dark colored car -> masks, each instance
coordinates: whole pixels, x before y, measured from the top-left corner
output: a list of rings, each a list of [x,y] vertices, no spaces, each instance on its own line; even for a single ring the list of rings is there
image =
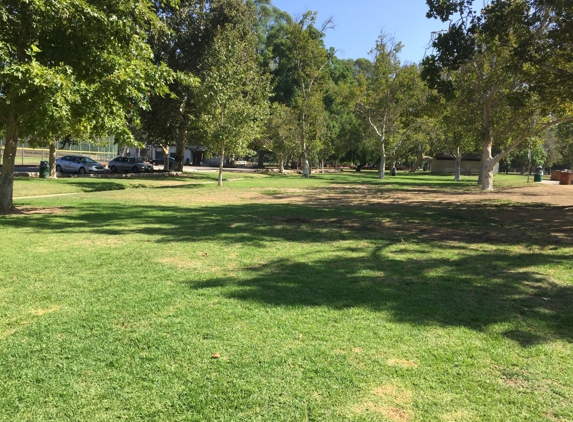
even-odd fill
[[[160,166],[164,166],[164,158],[158,158],[160,159],[155,159],[150,161],[151,164],[154,165]],[[175,160],[173,157],[169,157],[169,168],[172,168],[173,164],[174,164]]]
[[[105,166],[88,157],[77,155],[69,155],[67,156],[61,157],[56,160],[56,172],[70,172],[83,174],[88,173],[104,173]]]
[[[136,173],[141,172],[146,172],[153,171],[153,166],[150,164],[144,162],[141,158],[135,157],[117,157],[108,163],[108,167],[112,172],[123,171]]]

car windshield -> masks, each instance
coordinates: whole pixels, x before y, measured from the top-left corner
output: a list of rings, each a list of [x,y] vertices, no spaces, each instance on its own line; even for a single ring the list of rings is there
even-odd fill
[[[140,158],[134,157],[136,158],[131,158],[130,161],[132,163],[143,163],[143,160]]]
[[[97,164],[97,162],[92,159],[88,157],[78,157],[78,160],[84,163],[93,164]]]

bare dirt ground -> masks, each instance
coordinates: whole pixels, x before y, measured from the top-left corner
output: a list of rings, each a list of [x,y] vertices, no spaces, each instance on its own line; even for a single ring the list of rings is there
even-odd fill
[[[504,187],[496,189],[494,192],[482,193],[466,193],[458,195],[452,195],[449,192],[445,195],[435,195],[433,199],[437,199],[448,202],[453,200],[457,201],[461,200],[468,201],[509,201],[517,203],[534,203],[566,207],[573,207],[573,186],[565,186],[554,184],[545,184],[522,187]]]
[[[523,187],[505,187],[497,188],[494,192],[464,191],[458,191],[422,186],[398,190],[391,189],[391,185],[386,185],[389,187],[354,186],[350,189],[346,187],[322,189],[313,190],[310,198],[307,191],[299,189],[282,189],[277,195],[273,195],[274,199],[286,200],[295,202],[324,201],[330,200],[342,204],[363,203],[367,202],[380,203],[430,203],[456,204],[465,203],[498,203],[554,206],[564,208],[573,207],[573,186],[563,186],[552,184],[545,184]],[[252,200],[259,195],[249,195]]]
[[[546,184],[521,187],[503,187],[489,193],[458,191],[421,186],[407,189],[392,190],[385,187],[359,186],[309,190],[285,189],[271,197],[253,192],[243,199],[261,203],[270,202],[297,203],[321,207],[366,207],[380,211],[381,219],[385,215],[392,216],[389,220],[377,222],[351,219],[320,220],[301,217],[283,219],[284,223],[296,225],[331,226],[346,230],[356,230],[364,232],[385,231],[403,240],[411,236],[426,240],[502,244],[531,243],[541,245],[573,245],[573,186],[563,186]],[[460,227],[461,216],[468,220],[468,225]],[[434,217],[426,218],[424,214],[430,214]],[[477,225],[477,221],[488,222]]]

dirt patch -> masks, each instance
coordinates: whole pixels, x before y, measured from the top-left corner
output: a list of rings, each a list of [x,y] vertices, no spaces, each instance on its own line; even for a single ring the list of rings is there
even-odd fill
[[[48,308],[42,309],[31,310],[30,313],[36,316],[42,316],[46,314],[54,312],[60,309],[60,306],[55,305]]]
[[[399,366],[405,368],[405,369],[410,368],[416,368],[419,366],[416,362],[408,360],[398,359],[390,359],[386,362],[388,366]]]
[[[309,216],[266,216],[257,218],[263,224],[314,227],[320,230],[329,228],[351,232],[362,232],[366,236],[387,237],[396,241],[439,241],[475,244],[502,244],[533,243],[539,245],[573,245],[573,186],[543,185],[503,188],[491,193],[418,187],[405,190],[389,190],[388,185],[372,186],[356,186],[350,190],[344,186],[312,189],[312,195],[300,195],[299,191],[288,192],[283,189],[283,195],[271,198],[251,191],[248,200],[254,203],[270,203],[299,204],[322,208],[366,209],[375,218],[313,218]]]
[[[45,214],[49,214],[54,215],[63,214],[67,211],[63,208],[57,207],[18,207],[8,214],[13,215],[26,215]]]
[[[470,420],[475,420],[475,418],[470,418],[468,413],[464,411],[459,411],[455,412],[449,413],[442,415],[442,420],[447,421],[460,422]]]
[[[421,204],[438,202],[443,204],[470,203],[474,202],[487,203],[498,203],[541,204],[565,207],[573,207],[573,186],[565,186],[549,184],[536,184],[531,186],[509,187],[501,187],[492,192],[483,192],[476,190],[452,190],[421,186],[397,190],[390,185],[373,186],[369,185],[357,185],[349,189],[345,185],[326,188],[315,188],[310,196],[303,191],[292,189],[283,189],[281,196],[270,197],[259,194],[258,199],[262,201],[287,200],[291,202],[319,203],[323,205],[327,202],[332,201],[340,205],[375,203],[414,203]]]
[[[400,422],[406,422],[412,419],[412,415],[408,407],[412,404],[412,393],[407,390],[403,390],[392,384],[388,384],[374,388],[371,392],[371,396],[362,404],[355,408],[356,413],[374,412],[378,413],[393,421]]]
[[[363,413],[363,411],[372,411],[380,414],[385,416],[389,419],[395,422],[406,422],[411,420],[411,416],[406,410],[396,407],[391,407],[379,406],[371,402],[366,402],[362,410],[361,408],[358,413]]]
[[[198,263],[194,260],[178,257],[165,257],[158,260],[160,263],[169,265],[175,267],[180,270],[184,270],[194,268],[198,266]]]

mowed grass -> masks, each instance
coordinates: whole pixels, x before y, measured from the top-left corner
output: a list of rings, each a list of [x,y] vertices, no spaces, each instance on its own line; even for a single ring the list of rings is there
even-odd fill
[[[84,420],[207,421],[437,421],[510,421],[573,420],[573,248],[570,224],[547,217],[568,211],[547,206],[493,203],[375,202],[376,197],[412,190],[414,198],[424,189],[451,194],[475,190],[475,178],[456,184],[447,177],[405,174],[380,183],[372,172],[317,175],[306,181],[297,176],[231,175],[236,179],[219,189],[206,179],[156,180],[145,186],[126,184],[122,190],[96,188],[97,183],[78,195],[16,200],[18,206],[47,208],[49,213],[0,216],[0,421]],[[79,191],[83,178],[64,181],[16,181],[16,198],[40,186]]]

